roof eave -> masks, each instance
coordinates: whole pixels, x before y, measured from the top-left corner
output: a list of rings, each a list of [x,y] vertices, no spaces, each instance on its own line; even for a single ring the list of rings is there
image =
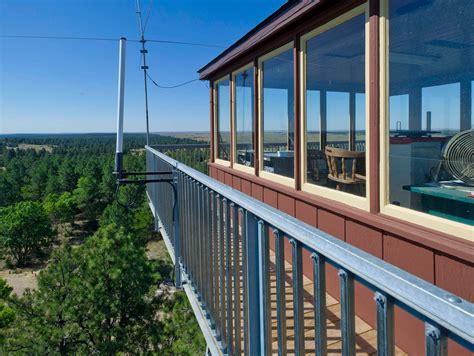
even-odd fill
[[[275,34],[296,20],[300,16],[308,11],[321,2],[323,0],[297,0],[286,3],[233,44],[198,71],[200,80],[209,80],[213,73],[217,71],[224,65],[230,62],[240,55],[253,49],[262,41]]]

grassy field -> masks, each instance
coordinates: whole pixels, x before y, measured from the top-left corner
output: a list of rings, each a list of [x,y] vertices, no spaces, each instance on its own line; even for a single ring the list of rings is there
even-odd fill
[[[179,138],[187,138],[201,141],[210,142],[210,132],[167,132],[163,134]],[[271,131],[265,133],[265,143],[283,143],[287,141],[287,131]],[[328,142],[337,141],[349,141],[349,132],[327,132],[327,138]],[[238,139],[238,143],[247,143],[251,142],[251,132],[240,132]],[[319,133],[313,132],[309,132],[307,135],[308,142],[319,142]],[[358,131],[356,134],[356,141],[365,140],[365,132]]]
[[[170,136],[178,138],[191,139],[198,141],[203,141],[207,143],[211,142],[210,141],[210,132],[193,132],[189,131],[191,132],[163,132],[158,133],[158,134]]]

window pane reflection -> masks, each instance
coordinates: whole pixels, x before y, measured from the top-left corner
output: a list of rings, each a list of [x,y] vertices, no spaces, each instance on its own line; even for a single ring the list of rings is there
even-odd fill
[[[236,162],[245,166],[254,167],[254,152],[253,141],[254,123],[253,110],[254,104],[253,99],[254,71],[252,66],[235,75],[235,117],[236,139]]]
[[[294,174],[294,77],[293,73],[294,69],[293,49],[290,49],[267,60],[262,63],[263,82],[262,99],[262,120],[261,120],[263,132],[263,170],[284,176],[293,178]]]
[[[308,40],[306,46],[306,182],[344,191],[365,197],[366,186],[365,171],[366,108],[365,103],[365,14],[361,14]]]
[[[217,109],[217,131],[216,129],[217,137],[216,139],[218,144],[217,157],[218,158],[226,161],[230,160],[230,82],[228,78],[217,83],[216,87]]]
[[[389,203],[474,226],[474,200],[467,197],[474,189],[474,181],[473,160],[474,135],[472,129],[472,84],[474,69],[474,23],[472,19],[474,4],[473,0],[451,0],[448,7],[446,1],[436,0],[422,2],[414,0],[390,0],[389,13],[389,91],[390,95],[389,104],[390,135],[389,144]],[[453,154],[451,150],[456,144],[459,151]]]

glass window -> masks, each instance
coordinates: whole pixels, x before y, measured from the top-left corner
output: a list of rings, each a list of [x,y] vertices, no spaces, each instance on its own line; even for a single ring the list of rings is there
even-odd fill
[[[251,66],[237,73],[234,78],[235,86],[235,105],[236,151],[236,163],[247,166],[252,167],[254,166],[254,148],[253,144],[254,122],[254,73],[253,66]]]
[[[261,121],[263,136],[262,144],[263,146],[263,160],[262,169],[265,171],[292,178],[294,177],[294,68],[293,49],[291,48],[273,57],[262,62],[261,66],[262,72],[262,110]]]
[[[448,2],[441,0],[422,1],[414,0],[390,0],[389,5],[389,106],[389,203],[474,226],[474,200],[467,197],[474,189],[474,177],[472,152],[474,145],[474,135],[472,129],[472,81],[474,77],[474,22],[472,18],[474,4],[473,0],[452,0]]]
[[[356,16],[336,26],[309,39],[306,44],[306,182],[362,196],[366,193],[365,151],[366,129],[365,86],[365,13]]]
[[[216,120],[216,126],[217,158],[223,160],[230,161],[230,83],[229,79],[220,80],[216,85],[216,111],[217,115]]]

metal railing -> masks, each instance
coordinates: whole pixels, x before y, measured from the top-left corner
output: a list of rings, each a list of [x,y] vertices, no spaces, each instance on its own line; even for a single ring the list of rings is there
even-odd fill
[[[426,355],[445,355],[447,351],[447,339],[451,338],[470,350],[474,350],[474,305],[390,264],[225,185],[147,146],[147,170],[152,171],[173,171],[177,195],[177,206],[173,204],[173,189],[167,185],[149,184],[148,195],[164,235],[169,237],[178,271],[191,286],[220,345],[222,354],[268,355],[272,346],[271,321],[276,319],[279,355],[287,352],[287,333],[285,287],[285,260],[291,260],[291,274],[294,338],[294,352],[298,355],[304,353],[303,251],[307,250],[311,255],[314,284],[313,293],[315,354],[326,355],[327,328],[326,323],[326,265],[337,267],[340,289],[342,355],[355,355],[355,339],[354,282],[358,281],[373,290],[377,317],[377,354],[382,355],[393,355],[395,351],[394,334],[394,305],[399,306],[425,323]],[[276,315],[270,315],[271,302],[270,283],[276,284]],[[291,255],[285,257],[285,241],[291,242]]]
[[[171,144],[153,145],[152,147],[158,151],[163,153],[172,158],[192,168],[197,170],[202,173],[208,174],[208,162],[210,158],[210,145],[206,143],[202,144]]]

